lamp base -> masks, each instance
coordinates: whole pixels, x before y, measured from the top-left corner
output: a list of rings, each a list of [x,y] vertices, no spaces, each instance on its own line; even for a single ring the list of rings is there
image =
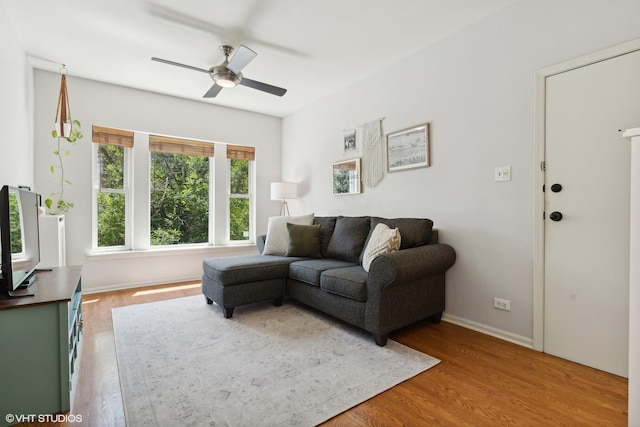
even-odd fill
[[[280,216],[290,216],[290,215],[287,202],[286,200],[282,200],[281,202],[280,209]]]

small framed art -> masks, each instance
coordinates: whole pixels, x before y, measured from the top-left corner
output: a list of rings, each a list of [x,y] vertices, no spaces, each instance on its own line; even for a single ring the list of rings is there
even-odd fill
[[[332,183],[333,195],[338,195],[357,194],[361,193],[361,187],[360,158],[359,158],[333,163]]]
[[[355,127],[343,130],[343,152],[345,156],[352,156],[355,154],[359,153],[359,149],[357,137],[357,131]]]
[[[429,143],[429,123],[420,125],[387,134],[387,163],[389,172],[393,172],[416,168],[426,167],[430,166]]]

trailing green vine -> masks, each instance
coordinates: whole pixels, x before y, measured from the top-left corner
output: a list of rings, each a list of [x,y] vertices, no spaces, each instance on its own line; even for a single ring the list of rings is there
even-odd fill
[[[66,137],[59,137],[56,130],[52,130],[52,137],[57,140],[57,148],[52,152],[58,158],[58,166],[50,165],[50,173],[58,176],[54,178],[54,183],[59,186],[58,190],[51,193],[44,203],[47,209],[47,213],[53,215],[59,215],[67,212],[74,206],[73,202],[67,201],[64,196],[65,185],[72,185],[71,181],[65,178],[65,174],[63,156],[69,156],[71,152],[70,148],[63,148],[64,140],[73,147],[83,136],[81,129],[81,123],[77,120],[70,120],[71,126],[70,136]]]

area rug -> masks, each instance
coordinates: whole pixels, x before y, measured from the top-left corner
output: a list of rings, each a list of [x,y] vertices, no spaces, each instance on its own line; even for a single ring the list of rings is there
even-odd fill
[[[385,347],[376,346],[370,334],[288,300],[281,308],[265,303],[237,307],[231,319],[225,319],[217,305],[207,305],[202,295],[112,309],[117,358],[127,426],[311,426],[316,425],[438,364],[439,360],[390,340]]]

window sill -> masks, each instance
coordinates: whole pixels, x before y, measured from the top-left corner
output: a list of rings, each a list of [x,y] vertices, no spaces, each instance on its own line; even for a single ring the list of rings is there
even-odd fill
[[[86,258],[90,261],[97,261],[114,259],[158,257],[188,255],[192,254],[199,255],[210,255],[223,256],[244,255],[253,251],[257,251],[255,244],[243,244],[241,245],[217,246],[206,246],[170,247],[155,248],[146,250],[99,251],[94,251],[86,253]]]

